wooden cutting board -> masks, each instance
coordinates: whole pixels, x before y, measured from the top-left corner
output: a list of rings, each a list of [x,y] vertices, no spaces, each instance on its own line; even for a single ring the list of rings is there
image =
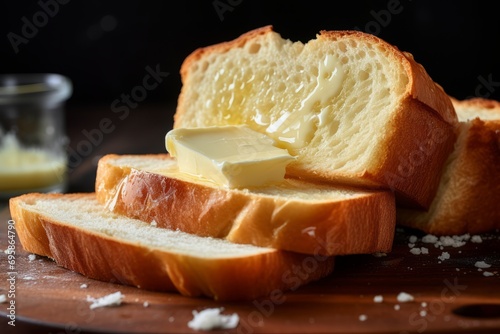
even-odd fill
[[[47,258],[37,257],[31,260],[16,238],[15,275],[15,298],[8,298],[0,309],[1,332],[62,333],[112,332],[127,333],[185,333],[196,332],[187,326],[195,310],[200,311],[207,308],[224,308],[223,314],[238,313],[240,321],[236,329],[214,331],[223,333],[458,333],[500,333],[500,234],[482,235],[480,244],[469,240],[461,247],[448,246],[440,249],[421,240],[422,235],[410,230],[398,229],[393,251],[385,256],[362,255],[338,257],[336,271],[327,278],[286,294],[279,300],[262,299],[251,302],[217,302],[208,299],[183,297],[175,293],[158,293],[121,285],[92,280],[58,266]],[[7,228],[10,217],[8,209],[0,211],[0,257],[1,261],[0,294],[8,294],[10,286],[7,254],[3,252],[8,246]],[[126,296],[120,306],[91,309],[86,296],[98,298],[120,290]],[[427,247],[428,254],[413,255],[408,244],[410,234],[419,237],[414,247]],[[8,307],[11,300],[15,301],[15,327],[8,325]],[[403,303],[396,299],[402,291],[414,296],[413,301]],[[478,261],[484,261],[492,266],[481,271],[474,265]],[[449,254],[449,259],[439,259],[445,252]],[[375,296],[381,296],[382,302],[375,302]],[[490,272],[493,276],[485,276],[484,271]]]

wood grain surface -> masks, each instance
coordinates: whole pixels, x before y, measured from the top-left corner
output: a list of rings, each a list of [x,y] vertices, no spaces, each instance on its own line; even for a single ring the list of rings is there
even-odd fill
[[[288,293],[278,300],[264,298],[250,302],[221,303],[201,298],[187,298],[174,293],[157,293],[117,284],[95,281],[60,267],[49,259],[38,256],[32,261],[17,240],[15,262],[15,298],[8,298],[0,310],[1,332],[26,333],[187,333],[196,332],[187,326],[193,315],[193,310],[201,311],[206,308],[223,307],[225,314],[238,313],[240,321],[236,329],[213,331],[228,333],[475,333],[500,333],[500,235],[483,235],[481,243],[466,242],[462,247],[447,246],[443,250],[422,242],[419,234],[414,231],[398,229],[393,251],[385,256],[364,255],[339,257],[335,272],[325,279]],[[90,309],[87,296],[97,298],[120,290],[125,296],[121,306]],[[1,251],[0,295],[9,293],[7,254]],[[1,229],[0,249],[4,250],[8,247],[7,229],[10,213],[5,207],[0,214]],[[413,255],[408,244],[410,235],[419,236],[415,246],[428,248],[429,254]],[[10,299],[15,301],[15,327],[8,325]],[[400,292],[410,293],[415,298],[410,302],[398,302],[397,297]],[[480,272],[475,266],[476,261],[484,261],[493,266]],[[451,258],[444,260],[439,259],[443,252],[448,252]],[[375,296],[382,296],[382,302],[375,302]],[[484,276],[484,271],[492,272],[493,276]]]

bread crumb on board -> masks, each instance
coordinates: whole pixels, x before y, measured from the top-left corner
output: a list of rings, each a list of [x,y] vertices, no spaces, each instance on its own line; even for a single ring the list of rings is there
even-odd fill
[[[443,253],[439,256],[438,257],[439,260],[442,261],[449,259],[450,259],[450,254],[447,252],[441,252]]]
[[[374,297],[374,301],[375,303],[379,303],[383,302],[383,297],[382,295],[378,295]]]
[[[116,306],[120,305],[124,297],[124,295],[119,291],[116,292],[99,298],[94,298],[90,296],[87,296],[87,301],[93,303],[89,306],[92,310],[93,309],[101,307]]]
[[[488,264],[484,261],[478,261],[475,263],[475,267],[482,269],[490,268],[491,266],[492,265]]]
[[[367,320],[367,316],[365,314],[361,314],[359,317],[359,321],[366,321]]]
[[[34,254],[29,254],[28,257],[29,262],[31,262],[35,260],[36,259],[36,255]]]
[[[234,328],[238,325],[239,321],[239,316],[235,313],[228,315],[224,315],[220,313],[225,309],[221,308],[209,308],[199,311],[193,310],[193,319],[188,322],[188,327],[195,330],[210,330],[219,328],[220,329],[229,329]]]
[[[7,300],[7,298],[5,294],[1,294],[0,297],[0,303],[5,303]]]
[[[414,300],[414,297],[412,295],[405,292],[400,292],[397,297],[397,301],[401,303],[408,302],[410,302]]]

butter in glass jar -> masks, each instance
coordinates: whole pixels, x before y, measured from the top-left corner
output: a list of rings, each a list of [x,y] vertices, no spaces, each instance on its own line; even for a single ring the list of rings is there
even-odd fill
[[[7,198],[30,192],[65,192],[67,184],[67,162],[64,108],[65,102],[72,94],[72,83],[67,77],[57,74],[5,74],[0,76],[0,198]]]

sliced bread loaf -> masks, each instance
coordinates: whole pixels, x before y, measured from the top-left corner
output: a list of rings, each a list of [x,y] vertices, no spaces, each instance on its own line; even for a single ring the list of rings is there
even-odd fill
[[[442,176],[438,192],[428,211],[397,209],[397,221],[402,225],[410,226],[435,235],[458,235],[466,233],[477,233],[490,232],[500,228],[500,102],[479,98],[464,100],[452,99],[460,121],[459,136],[454,151],[448,160],[446,168]]]
[[[114,212],[149,222],[155,222],[157,226],[205,236],[223,238],[236,243],[244,243],[309,254],[336,255],[363,253],[388,252],[392,247],[395,225],[395,202],[393,193],[389,191],[371,191],[336,187],[310,183],[295,179],[285,179],[282,183],[254,188],[242,189],[225,188],[209,181],[179,172],[176,160],[165,154],[152,155],[107,155],[99,160],[96,179],[96,192],[98,201]]]
[[[174,120],[174,128],[181,128],[244,124],[271,137],[297,158],[286,170],[289,175],[300,178],[368,187],[391,189],[395,191],[399,205],[427,208],[435,194],[441,171],[455,141],[454,127],[458,121],[453,106],[442,88],[432,80],[421,65],[414,61],[413,57],[377,37],[357,31],[323,31],[314,39],[305,44],[284,39],[269,26],[246,33],[232,41],[198,49],[186,58],[181,68],[182,87]]]
[[[205,296],[220,300],[246,300],[268,295],[273,291],[294,290],[307,283],[324,277],[333,271],[334,258],[299,254],[272,249],[231,243],[225,240],[191,235],[183,232],[157,228],[139,220],[127,218],[110,212],[97,202],[94,194],[38,194],[34,193],[12,198],[10,202],[11,213],[20,242],[26,251],[53,258],[57,264],[94,279],[121,283],[145,289],[163,291],[176,291],[187,296]]]

